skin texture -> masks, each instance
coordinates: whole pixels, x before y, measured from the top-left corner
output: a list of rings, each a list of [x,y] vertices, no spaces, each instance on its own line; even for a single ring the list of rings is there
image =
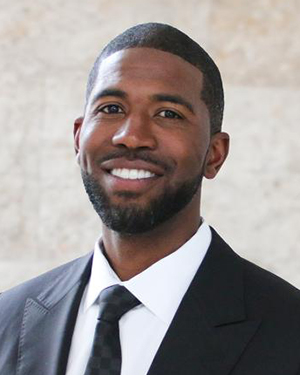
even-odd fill
[[[225,160],[228,152],[229,136],[225,133],[220,132],[211,137],[208,109],[201,99],[202,73],[195,67],[179,57],[169,53],[149,48],[133,48],[114,53],[103,61],[100,66],[97,81],[87,104],[84,116],[77,119],[74,125],[75,148],[78,162],[83,172],[93,177],[109,197],[111,203],[123,207],[131,205],[141,209],[145,208],[164,191],[175,190],[183,183],[203,174],[206,178],[214,178]],[[107,258],[121,280],[126,280],[141,272],[155,262],[176,250],[194,234],[199,225],[201,188],[200,186],[191,201],[181,210],[159,226],[147,232],[128,236],[103,226],[103,242]],[[156,177],[135,181],[115,177],[109,172],[114,168],[144,169],[154,173]],[[115,153],[124,152],[135,153],[136,159],[130,160],[126,157],[110,157]],[[154,162],[139,160],[139,154],[152,158]]]

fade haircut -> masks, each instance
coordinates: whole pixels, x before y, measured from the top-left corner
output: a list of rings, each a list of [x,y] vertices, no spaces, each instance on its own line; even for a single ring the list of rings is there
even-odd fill
[[[171,53],[180,57],[196,67],[203,73],[203,88],[200,94],[201,98],[205,103],[208,109],[210,117],[210,127],[211,135],[221,131],[224,106],[224,96],[221,76],[218,68],[212,59],[203,48],[188,36],[179,30],[169,25],[157,23],[146,23],[137,25],[128,29],[107,44],[97,58],[89,75],[86,93],[86,102],[88,102],[91,93],[95,85],[101,61],[117,51],[133,48],[137,48],[141,47],[152,48]]]

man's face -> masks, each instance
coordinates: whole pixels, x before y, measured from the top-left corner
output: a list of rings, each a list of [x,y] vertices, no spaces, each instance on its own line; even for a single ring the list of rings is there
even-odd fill
[[[169,219],[183,209],[191,209],[200,203],[200,188],[202,176],[206,174],[211,140],[208,109],[201,99],[202,81],[202,73],[192,65],[173,54],[149,48],[133,48],[116,52],[101,62],[96,84],[88,101],[84,119],[75,121],[75,146],[82,172],[83,181],[90,199],[105,225],[116,231],[129,234],[145,232]]]

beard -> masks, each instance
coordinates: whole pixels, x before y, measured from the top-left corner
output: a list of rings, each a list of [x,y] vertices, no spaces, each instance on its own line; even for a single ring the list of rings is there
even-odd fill
[[[151,200],[148,205],[143,207],[134,203],[130,203],[131,199],[137,196],[136,193],[126,192],[119,192],[118,195],[128,199],[128,205],[113,204],[108,196],[102,187],[94,177],[81,169],[81,173],[85,189],[92,204],[96,212],[99,216],[104,224],[110,229],[124,235],[132,235],[141,234],[150,231],[171,218],[184,208],[192,199],[200,187],[202,182],[203,174],[202,172],[190,180],[182,182],[176,189],[165,188],[157,198]]]

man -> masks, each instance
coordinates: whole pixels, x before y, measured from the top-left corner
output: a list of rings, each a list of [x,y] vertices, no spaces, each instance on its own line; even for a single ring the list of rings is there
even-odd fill
[[[76,375],[99,374],[145,375],[228,375],[300,375],[300,292],[282,280],[239,257],[200,216],[201,183],[203,176],[210,179],[215,177],[225,160],[228,152],[229,136],[221,130],[223,110],[223,90],[219,72],[213,61],[201,47],[180,31],[166,25],[151,23],[136,26],[126,31],[107,45],[97,59],[89,76],[84,117],[76,119],[74,127],[75,150],[88,196],[103,222],[103,234],[93,253],[74,261],[2,294],[0,298],[0,366],[2,375],[50,375],[59,374]],[[124,309],[115,320],[102,316],[104,309],[119,310],[119,300],[130,299],[130,309]]]

